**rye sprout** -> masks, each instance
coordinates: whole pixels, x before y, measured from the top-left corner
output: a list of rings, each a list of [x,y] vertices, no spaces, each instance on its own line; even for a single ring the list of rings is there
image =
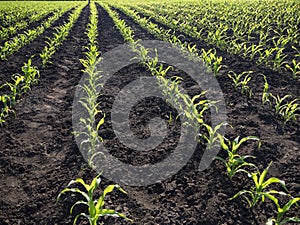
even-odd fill
[[[77,193],[83,196],[84,200],[80,200],[74,203],[70,210],[71,215],[75,206],[82,204],[88,206],[88,214],[82,212],[76,215],[73,224],[77,224],[76,223],[79,217],[84,217],[88,220],[90,225],[97,225],[99,218],[105,216],[111,216],[118,217],[132,221],[123,214],[119,213],[112,209],[108,209],[104,208],[106,195],[114,190],[115,188],[123,193],[127,193],[118,185],[108,185],[104,190],[100,197],[96,200],[94,196],[94,191],[99,185],[101,181],[100,174],[92,180],[91,184],[87,184],[80,178],[70,181],[66,188],[60,192],[57,198],[57,202],[63,193],[70,192]],[[85,190],[83,191],[78,188],[71,188],[69,187],[74,184],[81,184]]]
[[[268,170],[272,163],[270,163],[267,168],[264,169],[262,173],[260,171],[251,173],[248,173],[248,176],[253,179],[252,180],[254,184],[254,186],[250,189],[252,190],[242,190],[240,191],[231,198],[232,199],[242,196],[245,198],[251,208],[257,204],[260,200],[264,202],[266,197],[269,198],[273,196],[274,198],[274,194],[288,195],[287,194],[287,190],[284,181],[279,179],[275,177],[272,177],[266,180],[265,180]],[[279,183],[285,190],[286,192],[284,192],[273,190],[265,191],[265,189],[269,187],[272,184],[276,184],[274,183]]]
[[[227,160],[221,157],[217,156],[216,155],[216,159],[221,160],[224,164],[226,167],[226,171],[229,178],[232,179],[232,178],[236,173],[241,172],[249,173],[248,171],[243,168],[246,167],[256,167],[254,164],[244,161],[248,158],[255,158],[254,156],[246,155],[247,156],[242,156],[237,153],[237,151],[243,143],[249,140],[254,140],[258,141],[260,140],[256,137],[252,136],[245,137],[241,139],[239,138],[241,137],[236,137],[232,142],[228,139],[219,134],[218,133],[218,137],[221,145],[221,148],[227,152],[228,158]]]

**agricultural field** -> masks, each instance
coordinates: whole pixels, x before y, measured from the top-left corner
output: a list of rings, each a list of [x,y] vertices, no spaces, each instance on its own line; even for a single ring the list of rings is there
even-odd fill
[[[23,224],[137,224],[263,225],[300,224],[300,1],[296,0],[169,0],[101,1],[0,1],[0,225]],[[123,116],[128,110],[129,129],[118,133],[114,124],[115,113]],[[131,133],[139,143],[138,150],[119,139]],[[160,94],[143,96],[147,86],[152,84],[148,79],[154,80]],[[145,168],[157,165],[169,158],[168,166],[143,172]],[[156,132],[161,129],[157,118],[163,119],[166,130],[164,135]],[[149,43],[159,43],[164,46],[163,50],[152,48]],[[124,67],[121,61],[127,54],[131,56]],[[147,80],[142,88],[134,85],[143,79]],[[161,140],[160,144],[153,146],[147,140]],[[193,65],[201,65],[201,71],[195,71]],[[183,149],[178,153],[176,147],[183,143]],[[132,83],[133,94],[127,88]],[[119,120],[121,128],[126,120]],[[120,165],[130,165],[127,170]],[[119,100],[119,96],[125,96],[125,100]],[[113,73],[105,72],[110,67]],[[121,105],[116,107],[118,100]]]

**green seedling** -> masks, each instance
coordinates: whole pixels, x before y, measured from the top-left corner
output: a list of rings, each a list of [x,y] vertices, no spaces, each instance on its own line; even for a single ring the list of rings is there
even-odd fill
[[[278,48],[280,49],[276,49],[276,52],[274,60],[272,60],[273,64],[273,68],[276,69],[280,68],[281,67],[285,64],[287,64],[287,60],[286,62],[285,60],[287,56],[287,55],[283,53],[284,49],[285,48]]]
[[[281,108],[283,107],[284,103],[285,100],[292,97],[291,95],[286,95],[282,97],[281,98],[278,94],[277,96],[271,95],[273,99],[275,102],[274,107],[275,105],[275,110],[276,114],[279,114]]]
[[[264,169],[262,173],[260,171],[251,173],[248,173],[248,175],[252,180],[254,184],[254,186],[250,189],[252,190],[242,190],[240,191],[231,198],[232,199],[242,196],[245,198],[248,204],[251,208],[255,206],[259,201],[264,202],[266,197],[270,198],[272,196],[275,194],[287,195],[287,191],[284,181],[279,179],[275,177],[272,177],[266,180],[265,180],[268,170],[272,163],[270,163],[267,168]],[[281,186],[286,192],[282,192],[274,190],[266,190],[271,184],[275,184],[277,183],[281,185]]]
[[[248,48],[246,44],[244,44],[243,48],[244,46],[244,56],[245,58],[248,57],[252,60],[253,60],[255,56],[261,54],[259,53],[263,50],[263,46],[260,44],[257,45],[252,43]]]
[[[207,91],[203,91],[198,95],[196,95],[191,98],[187,94],[183,94],[180,96],[184,103],[184,107],[182,108],[185,115],[188,120],[189,121],[187,125],[192,126],[197,133],[200,127],[200,126],[204,124],[204,113],[212,107],[215,107],[216,111],[218,110],[217,106],[215,104],[218,102],[206,99],[202,99],[200,98],[204,97]]]
[[[300,49],[296,48],[298,47],[293,46],[291,47],[298,53],[295,53],[295,57],[300,57]]]
[[[203,59],[207,66],[211,67],[215,75],[217,75],[223,66],[222,63],[222,56],[218,57],[215,49],[210,49],[207,51],[204,50],[206,49],[201,49],[201,58]]]
[[[244,172],[248,174],[249,172],[243,168],[247,167],[256,167],[254,164],[246,162],[247,157],[248,158],[255,158],[254,156],[246,155],[247,156],[242,156],[237,153],[238,150],[243,143],[250,140],[254,140],[258,141],[260,140],[256,137],[252,136],[245,137],[241,139],[238,137],[231,141],[222,136],[222,135],[218,134],[218,138],[220,142],[221,146],[222,149],[226,151],[228,155],[228,159],[227,160],[222,158],[216,155],[216,159],[221,160],[224,164],[226,167],[227,174],[230,179],[232,179],[235,174],[239,172]]]
[[[87,152],[87,158],[88,166],[92,168],[94,167],[94,160],[96,156],[104,153],[97,151],[97,147],[99,143],[104,140],[98,134],[100,127],[104,124],[105,120],[105,114],[102,115],[102,117],[96,125],[95,117],[100,114],[102,114],[102,111],[98,109],[100,103],[97,103],[97,99],[99,96],[97,89],[103,85],[99,81],[101,78],[100,71],[97,71],[96,64],[100,53],[97,46],[97,38],[98,34],[97,25],[98,18],[97,11],[95,3],[91,3],[91,9],[90,22],[85,33],[89,39],[89,44],[84,48],[88,51],[85,52],[85,58],[80,60],[84,68],[82,71],[88,75],[86,84],[80,87],[83,91],[85,93],[85,97],[83,97],[78,101],[82,106],[88,113],[88,118],[80,118],[80,122],[86,130],[74,133],[76,137],[80,136],[83,137],[83,141],[80,144],[80,149],[85,152]]]
[[[237,90],[240,86],[241,90],[241,93],[246,95],[247,97],[251,98],[252,96],[252,91],[248,84],[251,79],[251,73],[252,75],[253,71],[245,71],[239,74],[238,74],[233,71],[229,71],[228,76],[233,82],[234,84],[234,88]]]
[[[270,99],[270,98],[272,95],[269,91],[269,85],[267,79],[265,75],[263,75],[264,81],[264,86],[262,98],[262,103],[264,104],[269,103],[270,106],[272,103]]]
[[[286,95],[281,98],[279,95],[275,96],[272,95],[273,99],[274,99],[275,103],[274,105],[276,114],[280,115],[283,119],[283,123],[284,125],[288,123],[290,121],[295,121],[300,114],[298,113],[300,109],[300,107],[298,103],[299,99],[294,99],[288,102],[287,99],[293,97],[290,95]]]
[[[266,49],[262,52],[259,53],[260,55],[258,60],[257,63],[259,65],[263,64],[268,65],[269,63],[269,61],[273,54],[276,50],[276,48],[269,48],[271,49]]]
[[[39,70],[34,66],[32,66],[32,61],[30,58],[26,64],[25,62],[23,68],[22,66],[22,71],[24,74],[25,85],[30,86],[31,84],[35,84],[37,83],[39,78],[40,78]]]
[[[207,124],[202,124],[206,129],[208,133],[208,135],[204,134],[199,134],[199,136],[205,139],[207,143],[207,148],[210,149],[215,146],[219,139],[219,135],[218,131],[222,126],[226,126],[229,124],[224,122],[223,122],[214,127],[214,128]]]
[[[293,198],[291,199],[282,207],[279,205],[278,200],[275,196],[267,194],[266,197],[270,199],[274,202],[277,207],[277,216],[276,218],[272,218],[267,221],[266,225],[283,225],[289,222],[300,222],[300,218],[298,217],[291,217],[285,218],[284,215],[295,203],[296,205],[299,200],[300,202],[300,198]]]
[[[9,83],[11,82],[6,82],[6,85],[9,87],[10,91],[10,101],[11,105],[14,105],[16,103],[17,97],[21,95],[22,89],[25,89],[22,87],[22,83],[24,80],[24,76],[18,74],[14,74],[16,75],[13,75],[12,80],[15,82]]]
[[[96,126],[93,125],[97,122],[95,120],[95,116],[103,112],[98,109],[99,103],[96,102],[98,97],[97,90],[96,92],[97,87],[96,82],[95,74],[90,74],[89,81],[90,86],[86,85],[81,87],[86,94],[86,97],[82,97],[79,102],[89,114],[89,117],[85,119],[80,117],[80,121],[87,130],[81,132],[75,133],[76,136],[83,135],[84,139],[80,145],[81,150],[82,149],[87,146],[87,153],[88,165],[93,168],[93,161],[96,156],[101,153],[96,151],[99,141],[102,141],[102,138],[98,134],[99,128],[104,124],[105,116],[104,114]]]
[[[294,79],[298,78],[300,75],[300,62],[297,62],[294,58],[292,61],[292,65],[288,64],[285,65],[288,70],[292,72],[292,75]]]
[[[296,121],[297,117],[300,116],[300,114],[298,113],[296,113],[300,111],[299,103],[298,105],[297,101],[298,103],[298,99],[295,99],[287,103],[280,108],[279,113],[283,118],[283,121],[284,125],[288,123],[290,121]]]
[[[75,218],[73,224],[77,224],[76,223],[79,217],[83,217],[87,219],[90,225],[97,225],[100,217],[108,216],[119,217],[131,221],[133,220],[128,219],[123,213],[119,213],[112,209],[108,209],[104,208],[106,195],[116,189],[126,194],[126,192],[118,185],[108,185],[104,190],[100,197],[96,201],[94,196],[94,192],[99,185],[101,181],[100,175],[99,173],[92,181],[90,185],[85,183],[80,177],[75,180],[70,181],[66,188],[60,192],[57,198],[58,202],[61,196],[61,195],[67,192],[71,192],[80,194],[85,200],[80,200],[74,203],[70,210],[71,215],[75,206],[80,205],[86,205],[88,208],[88,214],[83,212],[79,213]],[[69,187],[74,184],[81,184],[85,190],[83,191],[78,188],[71,188]],[[103,222],[100,223],[103,224]]]
[[[0,126],[2,126],[2,125],[5,121],[5,119],[10,112],[14,112],[11,108],[11,101],[10,99],[11,97],[7,95],[3,95],[1,96],[0,97],[0,111],[1,109],[0,114]]]

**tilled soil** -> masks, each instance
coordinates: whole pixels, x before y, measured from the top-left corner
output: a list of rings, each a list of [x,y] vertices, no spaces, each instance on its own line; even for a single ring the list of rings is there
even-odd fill
[[[52,26],[45,30],[43,34],[39,36],[30,43],[17,50],[19,51],[7,57],[7,60],[0,60],[0,69],[1,67],[0,76],[0,85],[2,85],[6,82],[12,82],[11,76],[16,73],[22,73],[21,67],[32,57],[33,65],[40,65],[40,59],[39,55],[41,54],[43,50],[46,45],[46,41],[53,37],[56,32],[54,28],[62,25],[68,18],[72,10],[72,9],[63,14],[60,18],[53,23]],[[39,25],[31,24],[28,29],[33,29]],[[5,88],[0,90],[0,94],[6,91]]]
[[[28,27],[30,27],[30,29],[34,29],[38,27],[42,22],[47,20],[48,19],[55,14],[52,13],[54,12],[51,12],[46,15],[45,15],[40,19],[39,20],[30,22],[31,21],[27,18],[23,19],[28,22],[28,26],[25,28],[18,30],[17,33],[13,34],[9,34],[7,38],[4,39],[6,40],[0,40],[0,46],[2,46],[6,41],[15,37],[16,35],[21,34],[28,30]]]
[[[89,42],[84,33],[89,19],[89,7],[85,7],[62,48],[52,57],[52,64],[41,70],[41,80],[33,89],[20,100],[16,107],[16,116],[12,115],[0,130],[0,162],[0,224],[71,224],[74,217],[84,207],[76,207],[71,217],[68,210],[77,199],[77,195],[65,194],[58,203],[56,198],[60,191],[73,179],[80,177],[89,182],[97,173],[86,168],[85,163],[72,134],[72,106],[75,89],[82,75],[80,59],[84,58],[84,48]],[[127,191],[127,195],[115,191],[108,196],[106,206],[124,213],[133,220],[132,224],[186,224],[223,225],[235,224],[239,225],[264,224],[268,218],[275,216],[275,208],[268,200],[252,209],[247,208],[246,202],[241,198],[229,200],[235,193],[244,188],[250,188],[251,183],[245,174],[240,173],[231,180],[225,175],[225,168],[220,161],[214,161],[205,171],[199,171],[198,166],[205,147],[204,142],[199,142],[189,162],[176,174],[161,182],[143,187],[137,187],[119,184]],[[261,104],[262,78],[254,79],[250,86],[255,91],[253,98],[248,99],[233,89],[232,84],[223,71],[218,78],[227,106],[228,121],[234,128],[226,128],[226,137],[232,139],[238,136],[255,135],[261,139],[263,145],[258,150],[256,142],[249,142],[240,148],[240,154],[251,154],[257,157],[255,162],[261,170],[273,161],[268,175],[284,179],[291,194],[296,196],[300,192],[299,161],[300,152],[299,121],[283,128],[271,108]],[[134,165],[157,162],[167,157],[177,144],[176,140],[180,134],[180,124],[175,120],[168,128],[168,136],[159,148],[145,152],[137,152],[123,146],[117,139],[112,129],[109,115],[115,96],[124,85],[143,76],[151,76],[141,65],[132,64],[119,71],[105,84],[103,92],[99,99],[103,110],[107,115],[107,121],[100,131],[105,145],[113,155],[122,161]],[[156,98],[147,98],[137,104],[133,109],[130,117],[131,127],[137,136],[144,138],[150,135],[147,125],[150,119],[158,116],[168,121],[170,111],[176,116],[176,111],[169,105]],[[99,15],[99,35],[98,39],[100,51],[104,53],[125,42],[106,12],[97,4]],[[300,97],[298,81],[281,78],[287,74],[273,75],[273,71],[265,69],[264,73],[268,78],[275,94],[292,93],[295,98]],[[248,62],[244,65],[239,57],[222,53],[229,70],[243,71],[253,69],[259,70],[254,63]],[[121,18],[130,25],[135,32],[135,38],[146,40],[155,38],[122,13]],[[130,224],[130,222],[116,218],[105,218],[105,224]],[[103,177],[100,187],[94,195],[99,195],[105,186],[114,182]],[[193,95],[200,92],[194,89],[187,92]],[[297,209],[293,208],[289,215],[296,215]],[[16,72],[14,68],[4,73],[9,74]],[[79,224],[88,224],[83,220],[79,220]],[[33,45],[40,46],[40,42],[34,42]],[[220,156],[226,156],[221,151]],[[208,46],[201,42],[201,46]]]

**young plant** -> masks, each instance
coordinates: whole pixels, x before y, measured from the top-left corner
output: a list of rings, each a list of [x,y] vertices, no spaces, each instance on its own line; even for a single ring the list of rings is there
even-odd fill
[[[242,168],[247,167],[256,167],[254,164],[244,161],[248,158],[255,158],[254,156],[246,155],[247,156],[242,156],[237,153],[237,151],[243,143],[249,140],[254,140],[258,141],[260,140],[256,137],[252,136],[245,137],[240,140],[239,137],[235,138],[232,142],[224,137],[222,135],[218,134],[218,138],[220,142],[221,146],[222,149],[226,151],[228,155],[228,159],[227,160],[216,155],[216,159],[220,160],[225,164],[228,177],[231,179],[236,173],[241,172],[250,173],[246,170]]]
[[[91,184],[87,184],[80,178],[70,181],[66,188],[60,192],[57,198],[58,202],[62,194],[69,192],[77,193],[83,196],[84,200],[80,200],[74,203],[70,210],[71,215],[75,206],[82,204],[88,206],[88,214],[82,212],[77,215],[74,220],[73,224],[77,224],[76,223],[79,217],[84,217],[88,220],[90,225],[97,225],[100,217],[107,216],[111,216],[118,217],[132,221],[123,214],[119,213],[112,209],[108,209],[104,208],[106,195],[111,192],[116,188],[123,193],[127,193],[118,185],[108,185],[104,190],[101,196],[95,201],[94,192],[99,185],[101,181],[100,174],[92,180]],[[86,191],[82,191],[78,188],[71,188],[69,187],[74,184],[81,184]]]
[[[50,59],[52,56],[61,45],[63,42],[67,37],[71,29],[78,18],[84,6],[83,4],[82,6],[75,8],[71,14],[70,14],[68,19],[68,23],[64,23],[64,24],[56,28],[54,28],[56,32],[55,33],[53,38],[52,39],[48,38],[49,40],[50,41],[46,41],[47,46],[45,46],[45,47],[40,55],[40,56],[42,60],[42,66],[45,67],[46,63],[48,63]]]
[[[265,75],[263,75],[264,81],[264,86],[262,98],[262,103],[264,104],[269,103],[271,105],[272,103],[270,99],[270,98],[272,95],[269,91],[269,85],[267,79]]]
[[[277,216],[276,218],[272,218],[267,221],[266,225],[283,225],[287,223],[288,222],[300,222],[300,218],[296,217],[292,217],[284,218],[284,215],[295,203],[296,205],[299,200],[300,202],[300,198],[293,198],[291,199],[282,207],[279,205],[278,200],[275,196],[266,194],[268,195],[265,196],[270,199],[274,202],[277,207]]]
[[[272,56],[276,50],[276,48],[269,48],[271,49],[266,49],[263,51],[258,53],[260,54],[258,61],[257,62],[258,65],[264,64],[267,65],[269,64],[269,61]]]
[[[298,53],[295,53],[295,57],[300,57],[300,49],[298,49],[294,46],[291,47]]]
[[[224,122],[223,122],[214,127],[214,128],[207,124],[201,124],[207,129],[208,135],[204,134],[200,134],[198,135],[206,140],[208,149],[211,149],[216,143],[219,139],[218,134],[219,136],[218,130],[223,126],[225,126],[229,124]]]
[[[263,50],[263,46],[260,44],[257,45],[253,43],[248,48],[246,44],[244,44],[243,48],[244,46],[244,57],[246,57],[244,58],[249,57],[252,61],[256,55],[261,53],[260,52]]]
[[[284,49],[285,48],[279,48],[276,52],[274,60],[272,60],[273,64],[273,68],[276,69],[280,68],[281,67],[288,62],[285,61],[285,59],[287,56],[287,55],[283,53]]]
[[[251,98],[252,96],[252,91],[248,84],[251,79],[251,73],[252,75],[253,71],[245,71],[240,74],[238,74],[232,71],[231,70],[228,74],[228,77],[232,80],[234,84],[234,88],[237,90],[240,86],[241,90],[241,93],[246,95],[247,97]]]
[[[286,95],[282,97],[281,98],[278,94],[277,96],[271,95],[271,96],[275,102],[275,104],[274,105],[276,114],[280,114],[279,113],[284,104],[285,100],[292,97],[291,95]]]
[[[284,181],[279,179],[275,177],[272,177],[266,180],[265,180],[268,170],[272,163],[270,163],[267,168],[264,169],[262,173],[260,171],[252,173],[248,173],[248,176],[253,179],[252,180],[254,184],[254,186],[250,189],[252,190],[242,190],[240,191],[231,198],[232,199],[242,196],[245,197],[246,200],[251,208],[257,204],[260,200],[264,202],[266,197],[271,198],[269,197],[275,196],[272,194],[276,194],[287,195],[287,191]],[[276,184],[274,183],[279,183],[285,190],[286,192],[284,192],[273,190],[266,191],[265,189],[267,188],[272,184]]]
[[[223,24],[224,23],[220,23],[218,29],[214,31],[208,31],[207,41],[208,39],[208,41],[222,49],[224,49],[226,45],[226,38],[227,40],[226,33],[227,29],[228,31],[228,26]]]
[[[10,106],[11,103],[10,96],[6,95],[2,95],[1,97],[0,95],[0,110],[1,108],[0,115],[0,127],[5,121],[5,117],[10,113],[8,112],[13,112],[13,111]]]
[[[6,86],[8,86],[10,90],[10,95],[9,93],[10,99],[10,104],[13,105],[16,103],[17,97],[21,95],[22,89],[24,89],[23,85],[22,84],[24,80],[24,76],[18,74],[14,74],[12,78],[13,82],[12,83],[8,82],[6,82]],[[27,85],[26,88],[29,88]]]
[[[95,127],[94,124],[96,123],[95,116],[103,112],[98,109],[99,103],[97,103],[97,99],[99,95],[97,93],[97,87],[102,84],[97,84],[98,77],[97,76],[98,72],[92,72],[87,74],[89,75],[88,79],[88,85],[81,86],[82,90],[84,91],[86,96],[81,98],[79,102],[82,106],[88,113],[88,118],[80,118],[80,121],[85,129],[84,131],[79,132],[74,134],[78,137],[78,136],[82,135],[84,137],[82,142],[80,145],[80,149],[87,148],[87,153],[88,165],[93,168],[93,161],[96,156],[102,152],[96,152],[99,141],[102,141],[102,138],[98,134],[100,127],[104,124],[105,114],[103,116],[99,121]]]
[[[168,102],[172,105],[178,105],[181,95],[180,91],[179,87],[180,88],[179,84],[182,82],[182,78],[177,76],[173,76],[171,79],[167,79],[163,76],[159,76],[157,77],[156,77],[158,81],[158,84],[161,88],[162,94],[167,97],[167,102]]]
[[[297,104],[298,99],[295,99],[287,103],[280,109],[279,114],[283,117],[283,121],[284,125],[288,123],[290,121],[295,121],[297,118],[297,116],[300,116],[300,114],[298,113],[296,113],[300,111],[300,108],[298,102]]]
[[[25,62],[23,68],[22,66],[22,71],[24,75],[24,81],[25,85],[30,86],[31,84],[35,84],[37,83],[40,76],[39,71],[36,66],[32,66],[32,61],[30,58],[26,64]]]
[[[186,94],[181,94],[181,96],[180,96],[184,103],[184,107],[182,108],[184,113],[184,114],[189,121],[187,125],[191,125],[198,134],[199,127],[204,124],[204,113],[211,107],[215,107],[216,110],[218,110],[217,106],[215,104],[218,102],[206,99],[202,99],[200,98],[204,97],[207,91],[203,91],[198,95],[196,95],[191,98]]]
[[[31,42],[35,39],[40,35],[48,28],[62,15],[63,11],[64,10],[60,10],[60,11],[54,13],[54,15],[50,17],[45,21],[41,22],[43,23],[37,27],[19,34],[15,37],[10,40],[7,40],[4,44],[4,46],[0,48],[0,58],[3,60],[7,59],[7,56],[11,55],[16,52],[22,47]]]
[[[97,45],[97,38],[98,34],[97,25],[98,18],[97,11],[95,3],[91,3],[90,7],[91,9],[90,22],[85,33],[89,40],[89,44],[84,48],[88,51],[85,52],[85,59],[80,59],[80,61],[84,67],[83,73],[87,73],[86,84],[80,87],[83,91],[85,93],[85,97],[82,97],[79,102],[82,106],[88,113],[88,118],[80,118],[80,122],[83,126],[84,130],[80,132],[74,132],[75,136],[82,136],[83,139],[80,145],[81,150],[87,153],[87,158],[88,166],[93,168],[94,164],[93,159],[98,155],[103,153],[97,151],[97,147],[100,141],[103,141],[101,137],[97,134],[100,128],[104,123],[105,115],[104,113],[99,121],[95,126],[96,121],[95,118],[97,115],[102,113],[102,111],[98,109],[99,103],[97,103],[97,99],[99,95],[96,89],[101,86],[99,80],[101,77],[99,70],[98,72],[96,66],[97,59],[100,54]]]
[[[275,110],[276,114],[280,115],[283,119],[283,123],[284,125],[288,123],[290,120],[295,121],[300,114],[298,112],[300,111],[300,107],[298,103],[299,99],[293,99],[292,101],[288,102],[287,103],[286,99],[291,98],[291,95],[286,95],[281,98],[278,94],[276,97],[272,95],[272,96],[275,101]]]
[[[55,53],[55,49],[52,45],[52,47],[45,46],[45,47],[40,55],[42,61],[42,65],[44,68],[47,63],[48,63],[51,56],[52,55]]]
[[[183,79],[178,76],[174,76],[170,79],[165,78],[168,71],[171,67],[164,68],[163,64],[158,64],[158,58],[157,56],[152,59],[144,63],[144,64],[150,71],[152,75],[156,77],[158,84],[162,91],[163,95],[165,95],[168,101],[172,104],[177,105],[180,110],[181,110],[180,115],[184,115],[187,119],[186,125],[190,126],[197,132],[199,131],[200,125],[204,123],[203,119],[205,111],[215,104],[216,102],[205,99],[204,100],[198,99],[205,95],[206,91],[205,91],[198,95],[196,95],[191,98],[188,94],[182,93],[179,85]]]
[[[218,57],[215,49],[211,49],[207,51],[204,50],[206,49],[201,49],[202,55],[201,53],[201,58],[203,59],[207,66],[209,66],[213,71],[215,75],[217,75],[222,67],[225,67],[222,64],[222,56]]]
[[[300,75],[300,62],[297,63],[295,59],[292,60],[292,65],[288,64],[285,65],[287,69],[291,71],[292,73],[293,78],[295,79],[299,77]]]

